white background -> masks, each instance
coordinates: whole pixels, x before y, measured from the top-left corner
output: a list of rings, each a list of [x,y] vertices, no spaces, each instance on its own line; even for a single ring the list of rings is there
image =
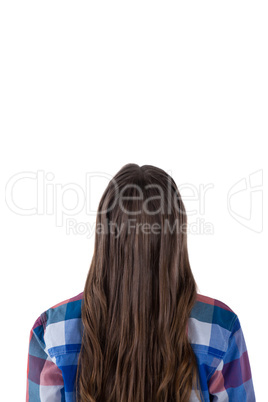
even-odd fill
[[[149,164],[160,167],[172,175],[183,195],[191,229],[188,236],[190,263],[201,294],[216,298],[227,304],[239,317],[247,344],[257,401],[266,399],[267,283],[267,230],[265,192],[267,188],[267,121],[268,67],[267,46],[268,42],[267,1],[193,1],[183,2],[113,1],[85,2],[55,1],[2,1],[0,13],[1,61],[0,65],[1,95],[1,251],[2,363],[6,376],[1,393],[3,400],[24,400],[26,393],[26,370],[29,334],[35,320],[46,308],[82,292],[93,252],[94,236],[88,237],[84,234],[67,233],[66,217],[81,222],[95,223],[95,210],[109,179],[99,178],[92,180],[87,197],[92,213],[87,215],[85,209],[73,216],[63,216],[63,224],[57,226],[60,210],[73,208],[77,201],[75,192],[63,186],[74,183],[86,192],[85,177],[92,172],[100,172],[111,177],[126,163]],[[44,176],[45,199],[43,213],[39,203],[39,214],[25,215],[25,209],[37,207],[37,188],[35,179],[18,180],[12,188],[10,184],[14,175],[35,176],[39,170],[39,177]],[[204,209],[200,211],[200,190],[201,186],[210,186],[205,196]],[[200,222],[212,228],[212,233],[205,233]],[[22,212],[11,210],[15,203]],[[57,206],[56,213],[49,209],[49,205]],[[229,191],[234,185],[235,190],[231,198]]]

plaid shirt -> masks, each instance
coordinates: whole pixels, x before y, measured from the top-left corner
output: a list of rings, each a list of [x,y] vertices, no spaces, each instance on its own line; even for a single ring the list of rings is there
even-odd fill
[[[188,337],[197,359],[202,393],[205,402],[215,401],[220,402],[256,402],[249,360],[245,341],[238,317],[227,305],[218,300],[198,294],[196,302],[191,312],[188,324]],[[83,325],[81,319],[81,304],[83,296],[83,292],[76,296],[55,305],[44,312],[37,318],[30,332],[27,368],[27,379],[26,402],[75,402],[75,379],[79,352],[81,347]],[[193,389],[190,402],[198,401]]]

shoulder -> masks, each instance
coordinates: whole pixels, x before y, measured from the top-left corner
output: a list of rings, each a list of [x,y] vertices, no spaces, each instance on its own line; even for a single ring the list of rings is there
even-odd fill
[[[191,317],[196,319],[202,322],[205,322],[211,324],[215,324],[221,326],[227,330],[231,329],[233,323],[237,316],[235,312],[225,303],[217,299],[203,295],[197,294],[196,302],[191,312]]]
[[[54,305],[50,307],[45,311],[40,316],[45,328],[49,325],[67,320],[81,318],[81,304],[83,296],[83,292],[82,292],[68,299],[61,301]]]
[[[70,298],[60,302],[50,307],[41,314],[40,315],[35,322],[33,328],[42,340],[45,346],[45,351],[50,355],[52,359],[58,355],[68,353],[66,352],[76,350],[81,343],[82,331],[81,309],[81,305],[83,297],[83,292],[82,292]]]
[[[192,345],[201,352],[208,353],[221,357],[227,351],[229,339],[235,324],[238,320],[237,314],[225,303],[217,299],[203,295],[197,294],[196,301],[191,311],[188,326],[188,336]]]

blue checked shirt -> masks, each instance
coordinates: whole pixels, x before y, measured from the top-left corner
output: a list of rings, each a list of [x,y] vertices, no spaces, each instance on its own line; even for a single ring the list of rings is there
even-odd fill
[[[249,359],[245,341],[238,317],[227,305],[216,299],[198,294],[196,301],[189,318],[187,330],[189,340],[197,359],[202,393],[205,402],[256,402]],[[83,296],[83,292],[76,296],[59,303],[42,313],[36,320],[30,331],[27,368],[26,402],[75,402],[75,381],[78,358],[80,351],[83,327],[81,319],[81,304]],[[192,390],[190,402],[198,402],[194,390]]]

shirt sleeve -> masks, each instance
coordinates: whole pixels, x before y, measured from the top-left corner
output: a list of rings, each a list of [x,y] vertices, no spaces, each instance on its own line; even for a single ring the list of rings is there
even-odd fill
[[[41,315],[38,317],[30,331],[27,365],[26,402],[38,402],[36,401],[46,402],[50,401],[57,402],[61,402],[65,401],[64,384],[62,373],[56,364],[52,360],[46,350],[46,347],[44,339],[44,326]]]
[[[215,402],[224,402],[228,401],[233,402],[237,401],[242,402],[254,402],[256,401],[252,378],[252,376],[247,349],[244,336],[242,330],[238,317],[236,317],[231,332],[227,349],[219,364],[209,381],[208,385],[210,396],[210,401]]]

